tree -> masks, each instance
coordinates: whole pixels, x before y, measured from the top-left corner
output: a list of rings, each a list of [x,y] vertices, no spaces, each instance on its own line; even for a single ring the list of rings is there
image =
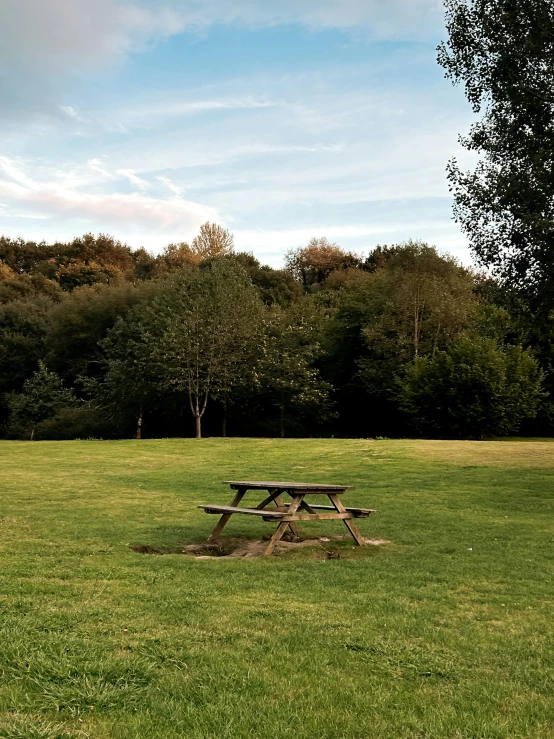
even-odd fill
[[[203,257],[191,248],[187,242],[181,242],[176,244],[172,243],[166,247],[161,255],[159,255],[156,261],[156,271],[162,274],[182,269],[198,267],[202,261]]]
[[[193,253],[197,255],[202,259],[224,256],[231,253],[234,247],[234,237],[230,232],[219,225],[214,223],[206,222],[200,228],[200,233],[194,238],[191,246]]]
[[[478,438],[506,435],[517,430],[523,419],[533,418],[544,394],[542,390],[543,374],[531,353],[520,346],[500,347],[494,340],[465,334],[452,341],[446,350],[436,352],[433,356],[421,358],[410,367],[402,384],[401,407],[411,416],[412,422],[418,432],[426,435],[459,438]]]
[[[256,290],[243,269],[231,260],[220,259],[210,262],[202,271],[179,274],[159,298],[153,302],[148,326],[144,331],[144,339],[150,346],[152,361],[172,389],[185,394],[196,425],[196,437],[201,438],[201,424],[209,399],[219,399],[225,406],[234,386],[244,374],[251,371],[253,351],[264,309]]]
[[[44,357],[47,347],[47,337],[50,321],[50,314],[54,304],[42,295],[38,295],[23,300],[13,301],[5,305],[0,305],[0,426],[7,420],[9,413],[7,402],[10,393],[21,393],[24,381],[31,377],[38,367],[39,360]]]
[[[120,316],[113,327],[99,344],[106,357],[106,368],[103,377],[100,381],[95,378],[82,378],[82,383],[85,388],[101,406],[111,408],[119,415],[132,414],[136,421],[135,439],[141,439],[144,414],[147,409],[151,409],[164,394],[164,384],[150,358],[150,347],[145,340],[148,330],[144,320],[150,314],[144,310],[144,305],[140,304],[136,309],[132,309],[124,319]]]
[[[49,366],[62,375],[68,382],[73,382],[77,376],[100,376],[105,368],[105,358],[99,347],[99,343],[114,325],[119,316],[123,316],[133,307],[162,289],[162,285],[155,280],[134,285],[126,282],[115,285],[105,285],[83,286],[66,295],[64,300],[51,310],[51,319],[47,339],[48,349],[46,360]]]
[[[280,437],[284,438],[286,425],[293,414],[296,420],[301,416],[310,416],[318,420],[323,420],[331,416],[330,394],[333,388],[321,378],[319,370],[313,365],[321,352],[316,326],[300,309],[291,313],[276,311],[269,317],[261,340],[258,345],[258,352],[254,382],[255,387],[261,392],[263,404],[268,404],[278,412]]]
[[[473,275],[451,258],[439,255],[435,248],[420,242],[408,242],[389,259],[385,269],[379,271],[369,279],[370,293],[367,308],[371,308],[371,316],[363,330],[367,343],[388,354],[387,345],[394,344],[396,351],[407,360],[431,353],[451,338],[467,322],[469,313],[477,306],[473,291]]]
[[[31,426],[30,440],[34,440],[36,424],[53,416],[60,408],[70,406],[76,401],[72,390],[63,387],[60,377],[55,372],[49,372],[43,362],[39,362],[39,368],[30,379],[26,380],[21,393],[12,395],[9,400],[10,409],[15,420],[25,425]]]
[[[472,249],[479,263],[492,269],[508,288],[520,291],[534,312],[547,322],[554,306],[554,6],[551,0],[446,0],[446,24],[450,39],[438,47],[438,60],[454,84],[464,83],[466,95],[476,113],[483,112],[482,117],[460,141],[466,149],[483,155],[473,172],[462,172],[454,158],[448,165],[448,176],[454,195],[454,215],[469,238]]]
[[[474,275],[450,257],[440,255],[434,247],[418,242],[408,242],[389,249],[384,263],[373,272],[360,272],[358,279],[345,285],[336,297],[336,309],[327,325],[323,376],[336,387],[344,433],[356,432],[364,435],[401,433],[405,421],[398,413],[398,381],[407,365],[415,359],[445,348],[460,331],[469,325],[478,302],[473,290],[475,282]]]
[[[269,306],[276,305],[283,307],[289,306],[300,298],[302,294],[302,289],[298,282],[289,271],[274,269],[267,265],[263,265],[250,253],[240,252],[228,257],[235,259],[248,273],[253,284],[258,288],[261,299]]]
[[[308,288],[321,283],[334,271],[359,266],[362,262],[357,255],[343,250],[335,243],[330,242],[324,237],[319,238],[312,238],[307,246],[288,251],[285,258],[286,267],[304,287]]]

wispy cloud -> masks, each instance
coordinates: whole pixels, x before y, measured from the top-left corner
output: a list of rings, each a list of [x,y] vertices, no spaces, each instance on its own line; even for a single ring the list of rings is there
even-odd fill
[[[175,100],[174,93],[171,101],[163,100],[129,109],[124,112],[125,118],[131,121],[138,119],[163,118],[188,116],[207,112],[211,113],[219,111],[225,112],[235,110],[253,110],[279,107],[284,103],[250,99],[235,99],[184,101]]]
[[[223,23],[248,24],[257,27],[284,24],[299,23],[313,29],[330,28],[369,30],[376,36],[383,38],[406,38],[428,33],[430,25],[436,27],[442,16],[442,0],[351,0],[281,0],[277,2],[258,2],[250,0],[236,0],[232,3],[222,0],[202,0],[192,3],[185,0],[176,0],[174,6],[190,24],[203,26],[216,22]]]
[[[115,173],[127,179],[142,190],[146,190],[150,187],[150,183],[149,183],[137,175],[136,175],[134,171],[129,169],[118,169]]]
[[[0,196],[7,199],[15,216],[23,206],[31,216],[46,215],[50,218],[68,217],[85,222],[97,230],[102,230],[108,225],[119,230],[135,230],[141,228],[157,233],[159,241],[163,241],[163,234],[167,232],[171,236],[177,234],[185,238],[195,235],[200,225],[207,220],[221,220],[219,213],[215,208],[179,197],[161,198],[151,197],[141,193],[102,192],[98,193],[63,186],[57,179],[42,181],[35,180],[25,174],[21,163],[4,158],[0,159],[0,168],[6,176],[0,179]]]
[[[106,170],[101,160],[97,158],[93,158],[88,161],[88,165],[93,171],[97,172],[107,179],[112,179],[114,176]]]
[[[168,177],[164,176],[157,176],[156,179],[161,182],[165,184],[170,191],[172,191],[175,195],[180,196],[181,194],[181,189],[172,183],[172,182]]]

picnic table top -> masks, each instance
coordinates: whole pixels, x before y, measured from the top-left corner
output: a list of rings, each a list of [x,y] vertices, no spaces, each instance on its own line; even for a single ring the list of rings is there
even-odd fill
[[[343,491],[349,489],[353,489],[353,486],[343,485],[322,484],[312,483],[287,482],[269,481],[223,481],[223,484],[240,487],[246,487],[250,489],[276,489],[289,490],[308,491],[313,490],[334,492],[332,491]]]

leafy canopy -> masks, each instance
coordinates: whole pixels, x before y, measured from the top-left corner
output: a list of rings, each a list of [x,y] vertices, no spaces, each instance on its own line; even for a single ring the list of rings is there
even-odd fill
[[[476,113],[482,113],[482,117],[461,140],[464,147],[483,156],[473,171],[462,172],[454,158],[449,164],[448,176],[454,196],[454,215],[468,236],[474,253],[479,263],[492,269],[504,284],[521,292],[535,311],[548,313],[554,307],[554,6],[551,0],[446,0],[446,26],[450,38],[438,48],[438,60],[454,84],[463,83],[468,100]]]

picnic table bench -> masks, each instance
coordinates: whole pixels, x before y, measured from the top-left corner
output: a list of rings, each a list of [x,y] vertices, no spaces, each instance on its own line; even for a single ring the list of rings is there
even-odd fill
[[[345,507],[339,497],[353,486],[287,482],[263,481],[223,481],[235,491],[235,495],[230,505],[205,504],[198,506],[209,514],[221,514],[219,521],[210,535],[209,540],[217,539],[233,514],[251,515],[260,517],[265,521],[278,522],[278,526],[265,551],[265,555],[271,555],[288,527],[296,538],[299,534],[297,521],[342,520],[357,544],[362,547],[365,542],[353,521],[354,518],[364,518],[377,511],[372,509]],[[239,504],[249,490],[264,490],[269,494],[254,508],[240,507]],[[332,505],[317,505],[305,500],[307,495],[326,495]],[[283,502],[282,497],[285,493],[293,499],[290,503]],[[272,508],[267,507],[274,504]]]

